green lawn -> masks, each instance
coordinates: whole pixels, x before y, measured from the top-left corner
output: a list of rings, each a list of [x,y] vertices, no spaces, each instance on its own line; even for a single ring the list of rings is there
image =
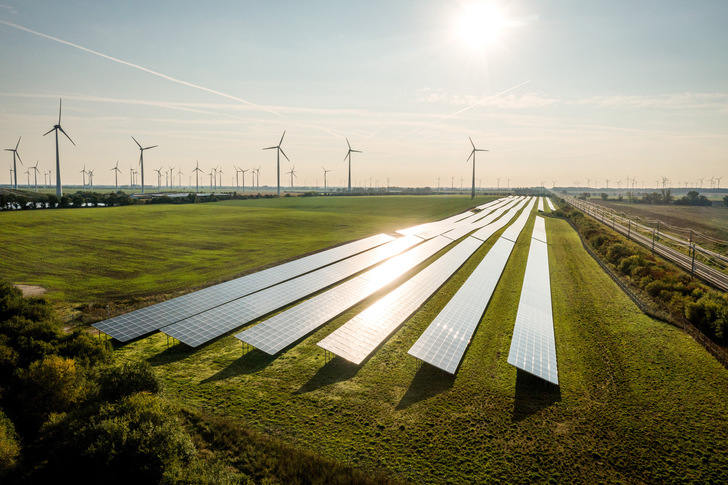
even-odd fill
[[[116,300],[173,294],[233,278],[242,274],[333,245],[382,232],[390,232],[416,224],[440,219],[492,199],[492,197],[438,196],[424,197],[385,196],[381,197],[336,197],[261,199],[187,205],[159,205],[101,208],[0,212],[0,277],[9,282],[42,285],[50,291],[48,296],[52,301],[73,304],[105,303]]]
[[[385,469],[402,478],[416,483],[551,482],[721,483],[728,472],[728,435],[728,374],[711,356],[681,331],[643,315],[582,248],[579,238],[565,221],[548,218],[547,225],[560,385],[558,389],[517,371],[506,362],[534,219],[526,226],[457,374],[453,377],[416,362],[406,352],[499,236],[495,236],[429,301],[365,363],[355,367],[336,357],[326,364],[324,352],[314,345],[372,302],[366,302],[318,330],[274,358],[254,349],[243,356],[240,341],[229,335],[195,351],[180,345],[167,348],[167,339],[160,333],[117,349],[121,359],[148,359],[162,378],[168,396],[185,404],[223,415],[239,417],[259,429],[325,455],[366,468]]]

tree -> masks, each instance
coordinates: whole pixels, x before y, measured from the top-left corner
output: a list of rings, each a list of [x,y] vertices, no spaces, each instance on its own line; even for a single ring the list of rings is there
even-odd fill
[[[726,207],[728,207],[728,195],[727,195],[723,197],[723,200]]]
[[[145,361],[131,362],[120,366],[108,367],[101,371],[98,379],[100,400],[114,401],[126,396],[141,392],[145,392],[155,394],[159,392],[160,388],[160,382],[154,373],[150,365]]]
[[[608,199],[608,194],[606,193],[601,193],[601,198],[605,201],[609,200]]]

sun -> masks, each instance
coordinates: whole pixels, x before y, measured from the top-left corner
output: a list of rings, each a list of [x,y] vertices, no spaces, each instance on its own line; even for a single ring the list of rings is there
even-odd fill
[[[476,49],[482,49],[492,45],[499,41],[508,26],[508,22],[503,11],[497,7],[494,3],[473,3],[463,7],[463,10],[457,26],[457,32],[460,38],[470,47]]]

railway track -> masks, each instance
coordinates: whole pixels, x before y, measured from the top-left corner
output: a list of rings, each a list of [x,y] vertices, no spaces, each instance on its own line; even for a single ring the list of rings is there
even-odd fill
[[[599,211],[593,204],[573,197],[564,196],[564,200],[569,204],[635,242],[652,251],[656,254],[674,263],[694,276],[723,291],[728,291],[728,275],[700,261],[695,259],[695,252],[702,252],[711,258],[712,253],[692,245],[689,249],[690,254],[686,254],[678,250],[657,241],[654,232],[652,238],[645,235],[637,229],[654,231],[651,229],[614,215],[606,219],[604,212]],[[678,243],[682,244],[683,242],[674,238],[668,237],[668,239],[674,239]],[[659,237],[665,237],[661,232]]]

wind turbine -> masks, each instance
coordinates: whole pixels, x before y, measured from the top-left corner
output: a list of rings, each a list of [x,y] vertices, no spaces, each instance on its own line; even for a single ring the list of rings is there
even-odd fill
[[[347,155],[345,156],[344,161],[348,160],[348,190],[350,193],[351,189],[351,153],[364,153],[361,151],[352,149],[348,140],[348,138],[346,138],[348,149]]]
[[[87,172],[84,164],[84,168],[78,173],[82,173],[83,175],[83,184],[82,189],[85,190],[86,188],[86,176]]]
[[[142,194],[146,193],[145,192],[144,179],[143,154],[144,150],[146,150],[154,148],[158,146],[158,145],[151,146],[147,147],[142,147],[136,139],[132,136],[132,138],[138,146],[140,150],[140,158],[139,162],[141,169],[141,186]]]
[[[720,189],[720,180],[721,180],[723,176],[719,177],[715,177],[716,183],[716,188],[719,189]]]
[[[327,187],[327,173],[333,170],[329,170],[325,169],[326,168],[322,166],[322,168],[324,172],[324,189],[328,188]]]
[[[36,194],[38,192],[37,175],[39,171],[38,166],[39,161],[37,161],[35,166],[31,167],[34,171],[34,178],[35,190]]]
[[[111,170],[115,172],[115,190],[119,191],[118,190],[118,173],[120,173],[120,171],[118,167],[118,159],[115,167],[111,169]]]
[[[178,184],[180,188],[182,187],[181,180],[181,176],[183,175],[183,171],[182,173],[181,168],[179,168],[178,171],[178,180],[179,184]]]
[[[224,173],[221,166],[220,166],[217,173],[218,173],[219,177],[219,187],[222,188],[222,176]]]
[[[259,168],[254,169],[254,170],[256,174],[256,189],[259,190],[259,186],[260,170],[262,166],[257,167]],[[279,190],[280,189],[280,185],[278,185]],[[284,133],[285,135],[285,132]]]
[[[161,165],[159,169],[154,169],[158,174],[158,191],[161,191],[161,170],[162,168]]]
[[[88,173],[89,177],[89,181],[91,190],[93,190],[93,170],[89,170]]]
[[[28,168],[25,173],[26,173],[27,177],[27,187],[29,190],[30,186],[30,168]]]
[[[14,149],[5,149],[5,151],[9,151],[13,152],[13,162],[14,184],[14,189],[18,191],[17,178],[17,168],[16,159],[21,162],[21,166],[23,164],[21,158],[17,152],[20,141],[22,137],[19,137],[18,141]]]
[[[242,178],[243,182],[242,191],[244,194],[245,190],[245,173],[249,171],[249,169],[244,169],[246,170],[241,169],[240,171],[242,174]]]
[[[277,196],[280,196],[280,154],[282,153],[286,159],[290,162],[290,160],[283,151],[281,147],[282,142],[285,135],[286,131],[284,130],[283,134],[277,146],[273,146],[265,148],[262,150],[277,149]]]
[[[213,190],[213,171],[211,170],[208,174],[210,177],[210,189]]]
[[[606,188],[608,189],[609,187],[609,183],[610,179],[606,179]]]
[[[58,131],[61,131],[69,140],[75,147],[75,144],[68,134],[65,132],[61,126],[61,118],[62,98],[59,103],[59,117],[58,124],[54,125],[54,127],[42,136],[45,136],[55,130],[56,152],[56,196],[60,198],[62,195],[61,176],[60,169],[59,150],[58,135]]]
[[[194,170],[196,178],[196,193],[200,192],[199,191],[199,172],[203,171],[200,169],[199,168],[199,161],[196,161],[196,167]]]
[[[477,149],[474,144],[471,138],[469,137],[470,142],[473,148],[466,162],[470,161],[472,157],[473,161],[472,184],[471,199],[473,199],[475,195],[475,156],[476,152],[480,151],[485,152],[490,150],[482,149]],[[462,179],[461,184],[462,186]]]
[[[169,179],[168,188],[173,188],[173,174],[174,168],[171,166],[169,166]]]
[[[291,189],[293,186],[293,180],[296,175],[295,168],[295,164],[288,173],[287,171],[287,174],[290,174],[291,178]]]
[[[235,184],[236,188],[239,188],[239,174],[241,170],[240,168],[234,165],[233,166],[235,170]]]

